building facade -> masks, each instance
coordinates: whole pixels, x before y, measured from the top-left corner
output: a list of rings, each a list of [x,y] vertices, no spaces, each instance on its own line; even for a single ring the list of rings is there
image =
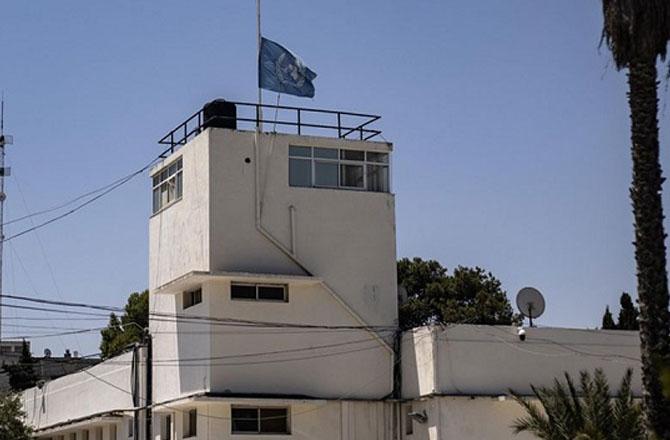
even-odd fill
[[[321,412],[333,423],[362,401],[378,402],[392,393],[394,364],[393,344],[397,315],[394,197],[390,190],[390,143],[217,128],[209,128],[168,156],[153,170],[154,214],[150,220],[150,302],[154,357],[153,397],[163,433],[171,424],[176,435],[194,433],[188,425],[195,419],[209,430],[214,424],[219,439],[242,433],[291,434],[293,438],[314,438],[314,433],[325,428],[313,415]]]
[[[240,114],[243,107],[220,102],[221,114],[206,107],[162,139],[171,146],[151,172],[153,213],[149,221],[150,247],[150,342],[128,353],[23,393],[24,407],[38,438],[53,440],[140,440],[273,438],[340,440],[514,439],[510,425],[521,413],[520,407],[506,397],[510,389],[529,396],[531,385],[548,385],[564,373],[602,367],[613,381],[618,381],[627,367],[638,368],[637,333],[533,328],[522,341],[513,327],[463,325],[420,328],[400,335],[397,330],[397,297],[394,194],[390,191],[392,144],[373,140],[378,131],[368,128],[377,117],[327,112],[316,115],[338,121],[306,123],[310,109],[280,108],[297,116],[297,134],[244,130],[236,124],[256,120]],[[326,135],[306,135],[307,128],[326,130]],[[364,122],[346,122],[347,118],[364,116]],[[638,371],[634,391],[640,392]]]

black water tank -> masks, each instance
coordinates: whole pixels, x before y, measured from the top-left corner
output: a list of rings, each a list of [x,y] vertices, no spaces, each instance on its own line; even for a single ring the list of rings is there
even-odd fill
[[[236,110],[235,104],[222,99],[217,99],[207,103],[203,107],[203,128],[211,127],[233,129],[237,129]]]

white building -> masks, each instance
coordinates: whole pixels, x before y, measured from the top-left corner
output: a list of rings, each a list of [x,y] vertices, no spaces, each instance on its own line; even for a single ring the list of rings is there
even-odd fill
[[[346,439],[512,439],[510,424],[521,413],[518,405],[504,398],[510,388],[526,394],[530,383],[545,385],[564,372],[602,367],[617,381],[627,366],[635,366],[639,352],[635,333],[529,328],[526,341],[519,341],[515,328],[468,326],[421,328],[396,338],[397,306],[394,197],[390,190],[391,144],[367,139],[378,133],[369,127],[377,117],[282,108],[279,122],[292,115],[299,134],[246,131],[234,125],[255,120],[242,114],[247,105],[232,106],[219,102],[201,111],[163,139],[172,146],[152,172],[154,213],[150,219],[150,318],[151,350],[150,388],[144,392],[130,358],[114,359],[86,371],[62,378],[24,393],[26,411],[40,438],[71,440],[145,438],[145,427],[153,439],[233,439],[237,438]],[[87,373],[118,375],[117,389]],[[64,389],[80,390],[81,399],[70,409]],[[304,134],[307,129],[326,131],[319,136]],[[47,417],[42,410],[45,400],[53,409]],[[91,431],[94,422],[102,424],[102,431]],[[145,409],[151,409],[151,421],[144,418]]]

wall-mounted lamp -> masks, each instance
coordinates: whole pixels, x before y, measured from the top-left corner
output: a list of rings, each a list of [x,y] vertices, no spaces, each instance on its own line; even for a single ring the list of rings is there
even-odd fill
[[[423,424],[424,423],[428,420],[428,417],[425,410],[418,412],[417,411],[408,413],[408,416],[419,423]]]

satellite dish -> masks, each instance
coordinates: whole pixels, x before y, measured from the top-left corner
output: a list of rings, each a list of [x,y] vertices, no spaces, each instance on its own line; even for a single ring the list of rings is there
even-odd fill
[[[47,349],[44,349],[44,357],[46,358],[50,358],[52,354],[51,350],[49,348],[45,348]]]
[[[533,319],[539,318],[544,313],[545,307],[545,301],[539,290],[531,287],[523,287],[518,293],[516,299],[517,307],[522,315],[529,318],[531,328],[533,325]]]

